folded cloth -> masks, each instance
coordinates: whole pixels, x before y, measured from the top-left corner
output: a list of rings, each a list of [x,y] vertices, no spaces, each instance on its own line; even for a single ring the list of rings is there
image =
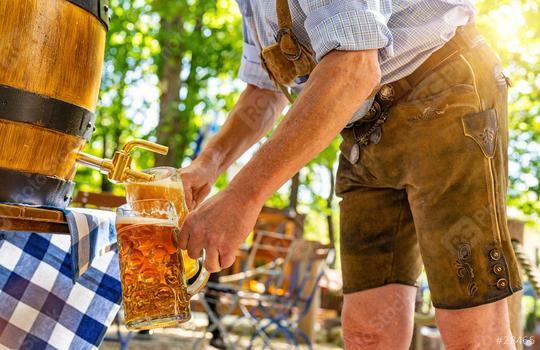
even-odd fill
[[[97,210],[91,209],[78,208],[74,209],[65,209],[64,213],[68,224],[71,237],[71,251],[73,276],[74,282],[87,270],[90,264],[95,257],[100,256],[109,251],[116,249],[115,213],[108,211]]]
[[[90,212],[86,210],[80,213],[78,209],[66,213],[71,232],[76,226],[78,240],[73,242],[69,236],[13,232],[0,232],[0,348],[17,349],[96,349],[103,339],[106,331],[120,308],[121,292],[117,254],[113,249],[115,242],[113,220],[111,214],[97,211]],[[78,256],[73,259],[71,251]],[[79,276],[76,282],[73,281],[74,276]]]

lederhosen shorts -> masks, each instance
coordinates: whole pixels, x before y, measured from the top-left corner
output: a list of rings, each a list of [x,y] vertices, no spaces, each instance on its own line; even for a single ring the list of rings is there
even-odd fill
[[[359,121],[342,132],[343,139],[336,188],[337,193],[341,198],[341,259],[345,293],[352,293],[393,283],[415,285],[424,264],[433,303],[437,308],[460,309],[488,303],[505,298],[522,287],[507,225],[506,200],[508,165],[507,82],[498,59],[472,25],[459,29],[455,37],[410,76],[387,86],[392,88],[389,108],[381,108],[388,115],[377,142],[361,146],[358,157],[351,159],[351,151],[359,136],[366,132],[373,122]]]

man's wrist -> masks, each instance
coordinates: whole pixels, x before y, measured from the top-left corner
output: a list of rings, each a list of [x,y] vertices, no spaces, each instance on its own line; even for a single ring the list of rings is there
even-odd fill
[[[208,148],[203,151],[193,162],[208,171],[213,179],[215,181],[222,171],[223,157],[218,151]]]
[[[238,201],[240,203],[247,205],[254,206],[258,206],[262,207],[267,199],[263,192],[258,190],[256,187],[233,180],[223,191],[230,195],[234,196]]]

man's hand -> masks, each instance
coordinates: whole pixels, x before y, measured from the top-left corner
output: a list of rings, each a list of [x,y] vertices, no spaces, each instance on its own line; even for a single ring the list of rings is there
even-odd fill
[[[182,180],[187,206],[190,212],[197,207],[207,196],[209,194],[217,176],[216,171],[213,166],[200,160],[196,160],[187,167],[178,170]]]
[[[234,264],[236,251],[244,241],[254,226],[263,204],[246,202],[233,192],[224,190],[218,194],[210,198],[199,207],[189,214],[181,230],[179,245],[181,249],[187,249],[190,257],[197,258],[201,256],[203,248],[207,249],[205,267],[210,272],[217,272]]]
[[[254,225],[262,204],[251,204],[239,198],[234,192],[225,190],[201,205],[202,202],[209,193],[218,175],[226,169],[250,147],[269,131],[287,103],[285,96],[280,92],[271,91],[248,85],[230,114],[225,124],[190,166],[179,170],[183,182],[187,206],[191,212],[184,223],[180,237],[181,249],[187,249],[190,256],[197,257],[201,254],[202,248],[206,248],[207,254],[206,266],[209,271],[218,271],[233,264],[236,251]]]

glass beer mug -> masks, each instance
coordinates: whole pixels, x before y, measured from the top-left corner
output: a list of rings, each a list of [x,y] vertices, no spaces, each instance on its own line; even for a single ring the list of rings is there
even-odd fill
[[[188,213],[188,209],[185,200],[183,185],[180,176],[175,168],[169,167],[158,167],[144,170],[145,173],[154,175],[154,181],[150,182],[135,182],[131,181],[124,183],[126,191],[126,198],[128,203],[139,200],[160,199],[165,199],[173,203],[177,212],[178,222],[178,226],[181,227]],[[189,257],[186,251],[182,251],[186,279],[193,277],[199,269],[197,261]]]
[[[174,204],[166,200],[142,200],[132,202],[118,208],[116,222],[123,302],[125,313],[125,321],[128,328],[140,330],[144,329],[174,327],[191,319],[190,299],[202,289],[209,277],[209,273],[201,266],[201,272],[193,284],[187,285],[182,256],[178,244],[179,232],[178,219]]]

